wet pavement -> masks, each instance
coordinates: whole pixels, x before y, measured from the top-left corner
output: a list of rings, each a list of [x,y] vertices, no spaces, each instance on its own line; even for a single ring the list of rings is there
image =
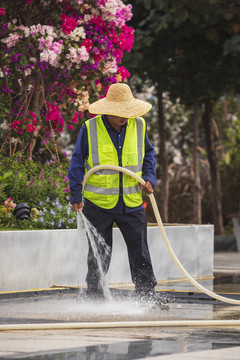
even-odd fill
[[[166,282],[159,282],[157,288],[159,296],[169,299],[168,307],[157,306],[147,303],[139,303],[133,295],[132,286],[122,286],[122,289],[112,289],[113,300],[106,302],[90,302],[85,299],[84,291],[79,295],[79,291],[75,289],[43,292],[0,294],[0,324],[83,322],[105,322],[128,321],[193,320],[192,325],[187,327],[108,328],[102,329],[22,330],[0,331],[0,359],[72,359],[95,360],[170,359],[240,359],[240,327],[225,327],[215,326],[199,327],[194,324],[194,320],[240,320],[240,306],[232,305],[213,300],[201,293],[185,280],[175,280]],[[234,253],[215,254],[215,278],[199,279],[200,284],[215,292],[226,296],[240,298],[240,253]]]

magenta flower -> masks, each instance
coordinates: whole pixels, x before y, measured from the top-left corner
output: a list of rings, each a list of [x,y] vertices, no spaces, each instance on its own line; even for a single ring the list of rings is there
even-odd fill
[[[71,122],[73,123],[77,123],[78,121],[78,116],[79,116],[78,112],[75,112]]]
[[[120,64],[125,51],[130,51],[133,45],[134,37],[134,29],[125,24],[132,16],[131,5],[125,5],[123,0],[97,0],[88,2],[83,0],[55,0],[56,6],[52,14],[51,1],[45,1],[23,0],[23,6],[18,17],[11,19],[11,11],[8,15],[8,23],[2,25],[1,41],[8,60],[2,70],[0,67],[0,79],[4,79],[4,72],[9,80],[9,90],[4,81],[0,86],[3,97],[7,98],[10,91],[14,100],[11,117],[12,121],[11,127],[13,131],[28,141],[34,131],[36,136],[41,135],[44,140],[52,137],[52,129],[57,138],[64,129],[73,130],[80,119],[85,120],[88,116],[87,110],[90,102],[98,98],[104,97],[110,84],[120,81],[125,81],[130,75],[127,69]],[[20,112],[23,92],[29,98],[35,98],[35,89],[43,91],[41,98],[45,101],[40,101],[38,107],[32,112],[33,104],[26,102]],[[25,25],[24,16],[33,3],[34,19]],[[40,82],[34,82],[40,70],[42,77]],[[48,15],[45,20],[41,16],[42,9]],[[5,15],[5,9],[0,7],[0,15]],[[43,23],[37,23],[43,19]],[[50,161],[55,162],[56,158]]]
[[[123,66],[119,67],[118,68],[118,74],[120,74],[122,78],[122,82],[123,81],[127,78],[130,77],[130,74],[127,69]]]
[[[68,193],[70,193],[70,189],[68,188],[64,189],[63,188],[63,192]]]
[[[7,212],[8,213],[16,207],[16,205],[11,198],[8,198],[6,201],[5,199],[4,206]]]
[[[68,124],[67,126],[70,131],[72,131],[74,129],[72,125]]]
[[[63,30],[64,34],[69,34],[77,27],[77,23],[75,19],[73,17],[69,17],[65,14],[62,14],[61,17],[62,23],[61,28],[62,26],[62,32]]]

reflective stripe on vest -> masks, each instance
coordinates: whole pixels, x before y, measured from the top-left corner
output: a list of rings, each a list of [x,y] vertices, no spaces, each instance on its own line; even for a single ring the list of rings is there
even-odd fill
[[[118,154],[114,146],[101,117],[101,115],[91,119],[86,122],[86,126],[88,135],[89,152],[89,156],[85,163],[86,172],[93,167],[104,164],[119,165]],[[115,206],[118,200],[119,194],[119,172],[113,170],[105,169],[96,172],[89,178],[85,186],[84,195],[87,199],[104,208],[111,208]],[[122,154],[122,166],[141,176],[143,157],[145,145],[145,121],[140,117],[135,119],[130,119],[126,129],[125,139],[129,137],[131,132],[131,137],[132,141],[127,140],[123,145]],[[133,207],[140,205],[142,202],[141,194],[138,182],[127,175],[123,173],[123,195],[124,201],[128,206]]]

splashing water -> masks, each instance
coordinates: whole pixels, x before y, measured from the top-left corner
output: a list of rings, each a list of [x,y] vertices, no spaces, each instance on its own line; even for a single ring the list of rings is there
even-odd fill
[[[113,300],[111,295],[110,290],[106,282],[105,275],[103,270],[104,264],[106,260],[110,255],[111,251],[110,247],[108,246],[103,238],[96,229],[86,217],[82,212],[77,212],[77,226],[79,231],[85,228],[92,248],[94,256],[97,262],[100,278],[99,284],[106,300]],[[101,249],[101,251],[98,250]]]

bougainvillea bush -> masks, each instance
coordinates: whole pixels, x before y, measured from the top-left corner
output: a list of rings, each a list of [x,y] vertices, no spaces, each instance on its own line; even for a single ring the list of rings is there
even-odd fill
[[[72,131],[76,125],[88,117],[87,110],[89,103],[105,95],[110,84],[127,79],[131,74],[120,64],[125,50],[129,52],[133,44],[134,38],[134,30],[126,25],[132,16],[131,5],[126,5],[120,0],[1,0],[0,5],[0,86],[1,93],[0,114],[1,131],[0,136],[0,151],[9,151],[10,157],[18,150],[29,152],[31,158],[32,151],[43,142],[46,146],[64,131]]]
[[[76,228],[76,214],[72,209],[70,202],[69,191],[69,183],[67,174],[69,163],[67,159],[60,165],[54,161],[50,161],[43,164],[39,162],[30,161],[26,161],[26,157],[21,153],[17,152],[11,158],[0,155],[0,229],[61,229]],[[31,217],[27,220],[17,220],[13,213],[16,205],[20,203],[25,203],[31,207]]]

